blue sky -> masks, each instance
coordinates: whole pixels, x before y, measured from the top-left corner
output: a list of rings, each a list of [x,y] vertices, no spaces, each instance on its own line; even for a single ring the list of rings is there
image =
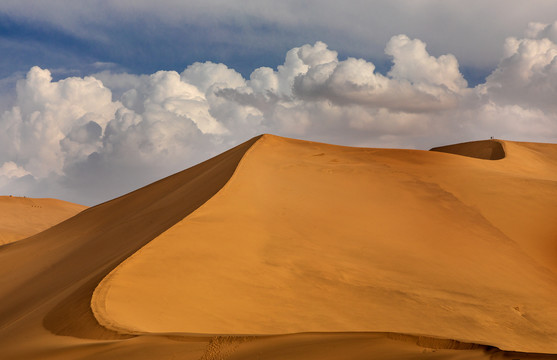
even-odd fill
[[[308,1],[304,7],[295,2],[286,1],[279,5],[266,1],[228,2],[210,1],[204,2],[148,1],[84,1],[79,3],[64,1],[7,1],[0,3],[0,77],[5,78],[17,72],[25,72],[33,65],[59,70],[61,76],[77,71],[82,75],[95,71],[94,63],[111,63],[127,72],[149,74],[161,69],[180,71],[195,61],[223,62],[247,77],[255,68],[262,66],[275,67],[282,63],[286,51],[296,46],[321,40],[339,52],[341,58],[349,56],[360,57],[373,61],[381,71],[388,70],[389,59],[383,52],[383,46],[391,36],[401,33],[424,40],[433,55],[452,53],[458,58],[468,80],[475,85],[497,65],[505,36],[519,36],[530,21],[551,22],[557,11],[552,1],[534,1],[537,5],[518,1],[467,2],[465,6],[456,1],[354,1],[341,5],[328,1]]]
[[[557,22],[557,3],[551,0],[516,1],[512,0],[477,1],[430,0],[350,1],[231,1],[123,0],[119,1],[5,0],[0,3],[0,194],[58,197],[91,205],[183,169],[262,132],[346,145],[426,149],[445,144],[494,136],[514,140],[557,142]]]

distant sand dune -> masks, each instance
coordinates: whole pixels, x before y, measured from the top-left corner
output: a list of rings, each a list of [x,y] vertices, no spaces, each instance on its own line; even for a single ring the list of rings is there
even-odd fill
[[[22,241],[0,247],[0,359],[298,359],[549,359],[557,356],[534,353],[557,353],[557,260],[557,226],[554,218],[557,208],[557,145],[499,141],[487,143],[492,152],[486,156],[485,143],[457,146],[446,152],[351,148],[294,140],[267,135],[251,140],[208,161],[116,199],[88,209],[61,224]],[[505,151],[498,161],[484,161],[497,152],[495,142]],[[485,154],[479,160],[469,154]]]
[[[497,160],[505,158],[505,151],[502,143],[496,140],[485,140],[483,141],[477,141],[445,146],[432,148],[431,151],[435,151],[448,153],[482,159],[489,160]]]
[[[0,196],[0,245],[22,239],[40,232],[73,216],[88,207],[81,205],[54,199],[42,199],[11,196]]]

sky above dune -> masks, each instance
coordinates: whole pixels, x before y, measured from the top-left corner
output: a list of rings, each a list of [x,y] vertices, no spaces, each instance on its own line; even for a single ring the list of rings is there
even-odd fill
[[[345,145],[426,149],[445,144],[493,137],[522,141],[557,142],[557,4],[553,1],[314,1],[127,1],[5,1],[0,2],[0,194],[55,197],[90,205],[104,201],[204,160],[258,134],[265,133]]]

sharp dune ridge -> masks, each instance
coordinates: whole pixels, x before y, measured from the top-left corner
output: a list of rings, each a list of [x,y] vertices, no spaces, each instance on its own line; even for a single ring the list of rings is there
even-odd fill
[[[256,358],[277,359],[390,358],[443,359],[524,358],[557,358],[557,310],[553,303],[557,295],[557,229],[553,215],[557,209],[557,145],[495,141],[471,142],[424,151],[351,148],[263,135],[205,162],[116,199],[91,208],[43,232],[0,248],[0,357],[9,359],[42,358],[140,358],[229,359]]]

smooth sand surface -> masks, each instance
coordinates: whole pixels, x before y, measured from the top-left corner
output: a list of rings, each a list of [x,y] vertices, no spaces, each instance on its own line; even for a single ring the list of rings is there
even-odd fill
[[[557,265],[555,259],[557,192],[557,145],[499,142],[507,155],[498,161],[439,152],[350,148],[288,139],[267,135],[254,139],[197,166],[106,203],[90,208],[65,222],[32,237],[0,247],[0,358],[5,359],[370,359],[553,359],[557,356],[532,353],[557,353]],[[467,147],[494,148],[490,141],[464,146],[467,152],[485,152]]]
[[[5,244],[25,238],[40,232],[73,216],[87,208],[86,206],[55,199],[41,198],[33,198],[10,196],[0,196],[0,245]]]

